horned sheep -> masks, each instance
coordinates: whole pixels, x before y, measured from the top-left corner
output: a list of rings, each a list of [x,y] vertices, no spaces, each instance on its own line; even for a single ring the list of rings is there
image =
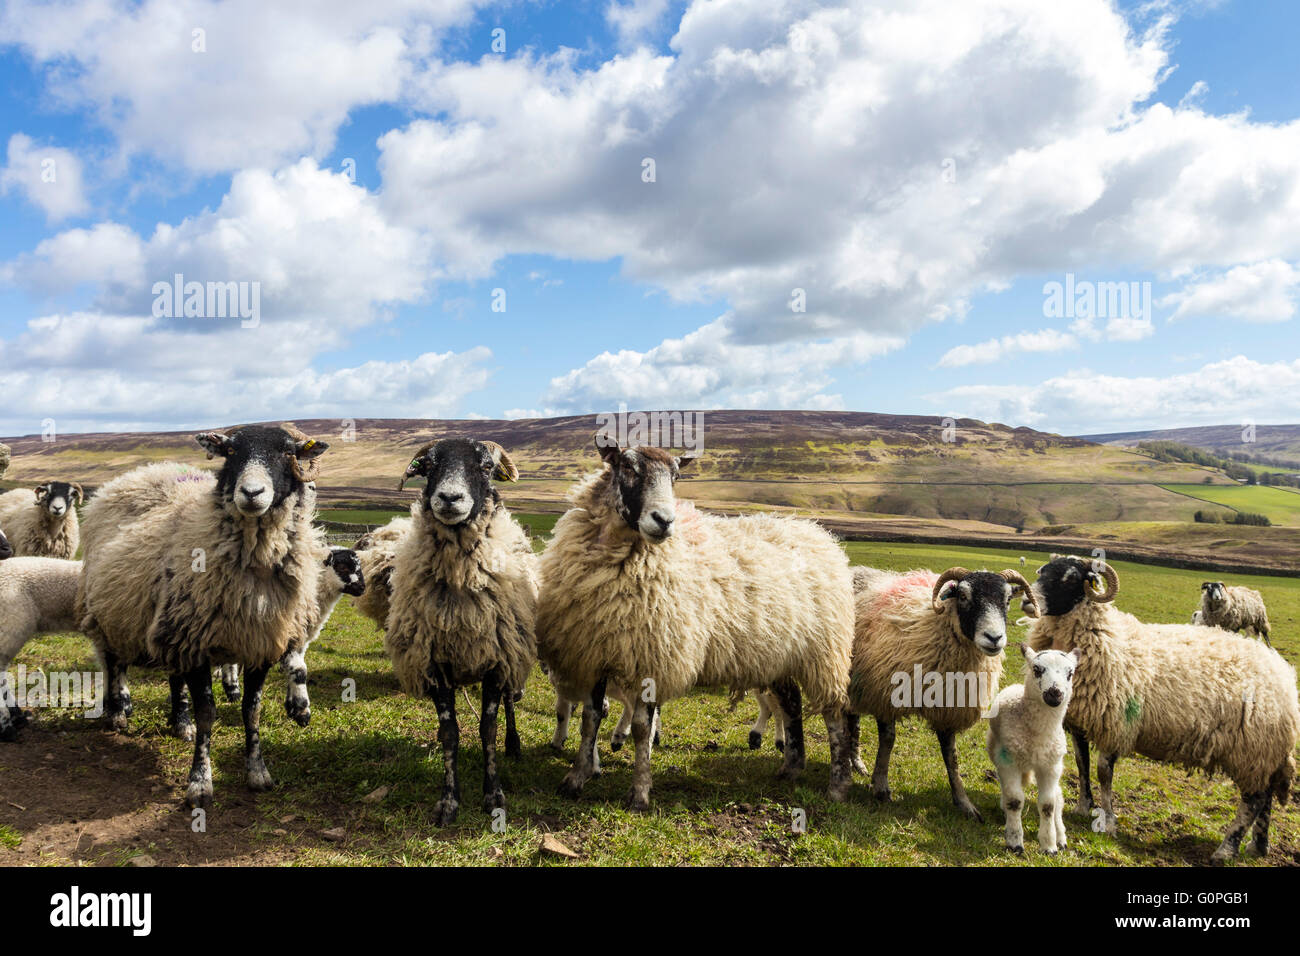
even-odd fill
[[[1295,669],[1271,648],[1222,630],[1185,624],[1146,624],[1112,606],[1119,589],[1119,577],[1112,565],[1057,554],[1039,570],[1033,590],[1043,615],[1031,624],[1028,640],[1033,649],[1082,650],[1065,722],[1100,750],[1098,770],[1101,820],[1108,833],[1117,832],[1112,793],[1113,770],[1118,757],[1131,753],[1209,773],[1224,771],[1242,793],[1237,815],[1211,859],[1221,863],[1237,855],[1243,835],[1253,827],[1253,842],[1259,855],[1266,855],[1272,804],[1288,801],[1296,768],[1294,751],[1300,732]],[[1086,783],[1088,768],[1081,758],[1080,780]]]
[[[1198,623],[1234,632],[1249,631],[1260,637],[1271,646],[1269,621],[1266,607],[1261,593],[1257,590],[1241,586],[1229,586],[1220,581],[1202,583],[1201,605],[1199,609],[1200,619]]]
[[[206,807],[212,802],[211,736],[216,714],[212,691],[212,665],[234,663],[245,669],[246,684],[242,702],[248,786],[261,791],[273,785],[261,753],[258,726],[263,685],[269,668],[285,654],[316,598],[321,567],[313,524],[318,457],[329,447],[290,427],[247,426],[236,429],[201,433],[195,437],[210,456],[224,459],[215,483],[174,481],[161,503],[132,520],[118,524],[118,516],[134,507],[115,499],[131,492],[132,473],[104,487],[87,509],[88,543],[78,605],[81,627],[98,649],[107,676],[107,712],[111,725],[123,729],[130,711],[125,679],[128,664],[158,664],[168,671],[176,720],[177,702],[187,687],[196,715],[195,752],[185,797],[191,806]]]
[[[1026,613],[1036,613],[1026,580],[1016,571],[988,572],[952,567],[939,574],[923,570],[901,573],[875,572],[856,593],[856,632],[849,697],[851,711],[876,718],[879,740],[871,781],[872,793],[877,799],[890,800],[888,773],[897,721],[911,715],[923,718],[936,735],[947,772],[953,803],[965,814],[979,821],[983,817],[967,796],[958,767],[955,736],[976,724],[996,695],[1003,664],[1008,608],[1013,596],[1023,595]]]
[[[459,811],[460,791],[457,767],[459,732],[455,709],[457,688],[477,683],[481,686],[480,738],[484,752],[484,811],[490,813],[506,805],[496,763],[496,719],[501,702],[521,692],[537,655],[534,622],[537,584],[529,566],[533,555],[527,534],[505,507],[491,480],[517,480],[518,472],[505,450],[497,443],[445,438],[425,445],[415,453],[402,481],[422,476],[427,484],[411,512],[411,528],[399,541],[393,563],[391,605],[387,616],[384,642],[400,684],[408,694],[434,697],[444,760],[444,784],[434,813],[439,826],[451,825]]]
[[[653,716],[659,705],[697,687],[772,687],[787,719],[784,776],[793,779],[805,766],[799,688],[826,720],[831,749],[831,797],[844,800],[850,784],[843,719],[853,635],[851,578],[846,555],[829,533],[811,521],[766,514],[736,517],[706,515],[674,497],[673,486],[687,460],[653,447],[620,448],[596,441],[605,467],[582,480],[570,493],[571,509],[558,521],[542,559],[542,585],[538,608],[539,651],[562,695],[583,701],[582,734],[577,757],[560,790],[575,797],[594,773],[596,741],[608,684],[643,690],[635,696],[631,726],[636,751],[629,805],[638,811],[649,808]]]
[[[79,484],[52,480],[39,486],[34,491],[23,489],[16,489],[0,495],[0,527],[4,527],[15,554],[21,556],[75,559],[80,542],[79,519],[75,508],[84,502],[84,492]]]

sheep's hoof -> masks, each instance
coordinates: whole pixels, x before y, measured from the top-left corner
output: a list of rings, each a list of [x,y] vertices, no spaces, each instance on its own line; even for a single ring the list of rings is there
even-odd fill
[[[1044,847],[1043,850],[1046,855],[1053,857],[1057,855],[1058,851],[1057,849],[1049,849]]]
[[[888,786],[881,788],[873,786],[872,791],[872,796],[878,801],[886,803],[892,801],[892,794]]]
[[[564,741],[557,742],[552,740],[550,747],[553,752],[557,755],[564,756]]]
[[[635,812],[648,812],[650,808],[650,800],[648,794],[641,794],[634,787],[628,794],[625,802],[628,809]]]
[[[286,699],[285,707],[287,715],[296,723],[301,727],[307,727],[311,719],[310,703]]]
[[[851,781],[847,781],[839,784],[832,784],[828,790],[828,797],[832,802],[841,803],[845,802],[848,798],[851,787]]]
[[[128,728],[128,721],[129,713],[125,710],[110,714],[108,720],[109,728],[113,731],[119,733],[126,733]]]
[[[13,742],[17,740],[17,727],[9,723],[0,726],[0,742]]]
[[[653,746],[657,747],[661,745],[660,735],[657,731],[653,737]]]
[[[610,747],[612,752],[618,752],[623,746],[625,738],[617,736],[611,738]]]
[[[775,739],[774,744],[775,748],[780,752],[784,753],[785,747],[784,740],[780,739]]]
[[[1024,855],[1024,849],[1023,845],[1008,845],[1007,848],[1009,851],[1018,855]]]
[[[454,823],[457,817],[459,809],[459,803],[453,798],[445,797],[435,805],[434,810],[435,824],[439,827],[447,827]]]
[[[498,787],[494,792],[485,794],[482,803],[482,809],[485,814],[491,815],[494,810],[505,808],[505,799],[503,791]]]
[[[517,735],[512,737],[508,737],[505,744],[505,754],[508,758],[517,759],[522,757],[522,747],[520,738]]]
[[[273,788],[274,784],[271,776],[264,766],[259,767],[249,767],[247,773],[247,781],[249,789],[257,792],[261,792],[269,790]]]
[[[968,802],[964,804],[957,804],[958,809],[966,816],[979,823],[983,823],[983,817],[980,811],[972,804]]]
[[[195,728],[192,721],[187,721],[173,723],[170,728],[171,735],[183,741],[193,742],[195,735]]]
[[[1085,796],[1080,796],[1075,807],[1076,812],[1085,816],[1090,816],[1094,808],[1094,804],[1092,800]]]
[[[224,687],[224,693],[227,701],[231,703],[239,703],[242,698],[242,692],[237,686],[235,687]]]
[[[201,809],[206,810],[211,807],[213,800],[213,792],[210,784],[204,784],[192,782],[188,786],[185,799],[186,806],[191,809]]]
[[[751,730],[748,735],[748,747],[752,750],[757,750],[761,748],[762,740],[762,735],[759,731]]]
[[[21,728],[27,726],[30,721],[29,714],[23,709],[17,706],[9,708],[9,715],[13,725],[17,728]]]
[[[564,778],[558,788],[558,793],[562,796],[575,799],[581,794],[584,784],[576,780],[570,775]]]

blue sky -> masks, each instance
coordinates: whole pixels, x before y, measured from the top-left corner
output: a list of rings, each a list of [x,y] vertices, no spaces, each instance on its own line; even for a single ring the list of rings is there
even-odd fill
[[[1300,421],[1300,362],[1292,326],[1300,279],[1300,82],[1291,48],[1300,9],[1284,2],[1118,4],[1097,0],[922,0],[918,3],[616,0],[491,4],[402,0],[273,12],[254,2],[67,2],[58,9],[13,1],[0,17],[0,365],[6,370],[0,434],[35,433],[51,417],[62,431],[209,426],[238,420],[334,417],[527,417],[618,408],[820,408],[967,416],[1072,433],[1229,422]],[[154,315],[154,286],[180,272],[190,281],[256,285],[257,317]],[[1080,289],[1149,288],[1149,306],[1100,315],[1050,313],[1043,288],[1068,281]]]

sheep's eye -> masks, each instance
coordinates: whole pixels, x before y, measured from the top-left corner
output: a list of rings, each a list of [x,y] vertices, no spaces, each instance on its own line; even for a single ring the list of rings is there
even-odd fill
[[[1034,673],[1036,677],[1041,677],[1043,674],[1043,668],[1039,666],[1034,666]]]

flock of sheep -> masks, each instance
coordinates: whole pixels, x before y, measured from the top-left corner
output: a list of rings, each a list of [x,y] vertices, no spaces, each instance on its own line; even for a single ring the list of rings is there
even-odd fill
[[[329,547],[315,519],[320,456],[329,447],[286,425],[202,433],[196,439],[221,465],[216,473],[175,464],[145,465],[100,487],[78,518],[81,487],[59,482],[0,495],[0,641],[0,695],[8,665],[34,634],[75,629],[91,639],[106,675],[105,719],[122,731],[133,711],[126,672],[131,665],[162,668],[170,678],[172,732],[195,743],[186,802],[202,808],[212,803],[213,668],[220,667],[227,697],[241,700],[249,788],[271,787],[259,740],[260,705],[267,672],[278,662],[287,675],[286,712],[304,726],[310,718],[305,654],[344,592],[384,630],[384,645],[403,691],[435,701],[444,774],[434,816],[445,827],[460,811],[458,689],[481,687],[480,739],[484,754],[483,809],[505,806],[496,753],[498,713],[505,708],[507,756],[521,755],[513,708],[538,661],[557,692],[555,747],[564,747],[572,710],[581,705],[581,741],[560,791],[576,797],[599,768],[598,734],[612,696],[625,706],[611,746],[634,741],[630,808],[648,809],[661,705],[699,686],[756,692],[761,708],[749,745],[759,746],[768,717],[775,717],[785,780],[804,770],[804,707],[825,722],[831,752],[829,795],[845,801],[859,771],[859,719],[874,717],[879,741],[869,786],[876,799],[889,800],[889,763],[898,719],[920,716],[935,733],[956,807],[977,821],[982,817],[965,792],[956,756],[956,736],[990,715],[987,749],[1001,784],[1007,847],[1023,853],[1021,814],[1026,783],[1037,782],[1040,847],[1053,854],[1066,845],[1060,785],[1067,731],[1074,736],[1081,804],[1109,834],[1117,827],[1110,784],[1117,759],[1129,753],[1229,777],[1241,791],[1241,805],[1213,860],[1229,860],[1252,828],[1256,852],[1267,854],[1270,810],[1289,799],[1300,727],[1295,670],[1272,648],[1234,632],[1248,628],[1268,640],[1269,626],[1259,593],[1208,581],[1193,624],[1147,624],[1114,607],[1119,575],[1103,563],[1054,554],[1032,584],[1016,570],[894,573],[850,566],[843,548],[816,522],[769,514],[729,517],[707,514],[676,498],[673,484],[689,460],[652,447],[597,446],[604,466],[577,484],[540,557],[493,485],[519,476],[507,451],[493,442],[446,438],[418,449],[401,478],[425,480],[412,512],[344,549]],[[1024,682],[999,692],[1010,604],[1018,597],[1029,619]],[[0,740],[12,740],[26,715],[0,703]],[[1089,747],[1097,748],[1099,799],[1093,809]]]

